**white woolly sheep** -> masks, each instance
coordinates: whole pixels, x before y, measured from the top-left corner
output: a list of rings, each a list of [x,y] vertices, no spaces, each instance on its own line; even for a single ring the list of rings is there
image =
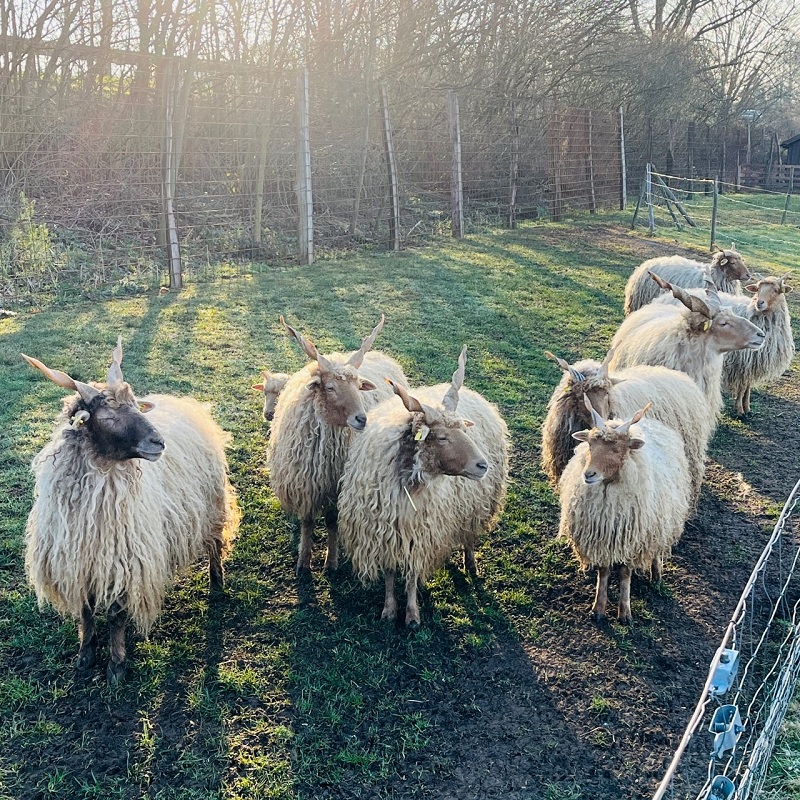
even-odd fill
[[[421,624],[416,589],[457,548],[463,546],[465,569],[475,572],[474,548],[481,532],[492,528],[504,505],[508,472],[508,431],[496,408],[480,395],[463,387],[466,351],[464,347],[450,385],[444,384],[413,390],[413,397],[399,384],[393,386],[400,399],[386,400],[370,412],[367,430],[354,440],[342,480],[339,501],[339,527],[343,547],[352,561],[354,571],[363,582],[373,582],[384,572],[385,596],[382,619],[395,620],[398,607],[395,591],[395,578],[398,571],[405,579],[407,598],[405,625],[414,630]]]
[[[708,278],[718,290],[737,294],[741,294],[739,281],[751,279],[740,253],[733,249],[714,252],[710,263],[705,263],[677,255],[653,258],[644,262],[634,270],[626,285],[624,313],[628,315],[649,303],[661,293],[661,289],[650,280],[649,273],[656,272],[665,280],[676,286],[687,288],[704,288]]]
[[[271,373],[267,371],[262,371],[262,381],[251,388],[263,394],[264,400],[262,415],[265,422],[269,422],[273,420],[278,397],[285,386],[290,376],[285,373]]]
[[[50,441],[34,459],[35,500],[27,522],[26,570],[41,605],[49,601],[60,614],[78,619],[80,644],[77,669],[86,670],[96,662],[95,614],[106,613],[109,621],[110,653],[106,676],[112,684],[122,679],[126,669],[125,629],[128,618],[145,634],[150,630],[161,610],[165,594],[176,574],[201,557],[208,557],[211,589],[222,590],[224,579],[223,562],[240,521],[237,505],[228,477],[224,448],[228,437],[196,400],[154,394],[138,401],[121,372],[122,347],[119,339],[105,383],[86,384],[23,354],[26,361],[59,386],[78,393],[66,401]]]
[[[764,342],[764,332],[752,323],[721,305],[716,290],[712,288],[705,289],[705,298],[699,297],[680,287],[673,286],[652,272],[651,276],[663,289],[670,289],[685,307],[678,307],[656,303],[649,304],[625,318],[611,342],[614,353],[609,367],[613,372],[639,364],[660,365],[685,372],[696,382],[707,398],[712,420],[716,419],[722,408],[721,379],[724,353],[744,348],[757,350]]]
[[[278,399],[271,428],[268,455],[271,487],[284,509],[300,519],[301,527],[297,572],[310,569],[314,519],[323,512],[329,537],[324,569],[335,570],[338,565],[336,506],[339,482],[347,457],[353,431],[362,431],[367,423],[366,410],[393,394],[385,377],[407,387],[401,367],[394,359],[380,352],[369,352],[384,323],[384,316],[356,352],[346,354],[340,353],[320,354],[312,342],[301,335],[281,318],[282,324],[312,361],[290,377]]]
[[[597,569],[597,589],[592,611],[595,621],[606,619],[607,591],[611,569],[619,564],[620,578],[618,618],[621,623],[631,622],[630,591],[631,570],[649,572],[653,580],[661,580],[661,563],[681,536],[690,508],[691,481],[682,438],[674,429],[654,420],[639,422],[649,405],[624,422],[619,420],[605,422],[585,396],[585,402],[593,417],[593,429],[572,434],[580,444],[565,470],[560,482],[561,508],[559,535],[569,540],[582,567]]]
[[[574,452],[575,444],[572,434],[591,426],[592,418],[583,402],[587,396],[602,418],[627,418],[648,403],[653,403],[649,417],[670,426],[682,435],[692,478],[692,502],[694,507],[698,499],[705,469],[705,457],[707,446],[714,429],[714,419],[704,395],[697,385],[686,373],[660,366],[640,365],[609,374],[609,364],[615,352],[611,349],[602,363],[586,359],[571,365],[550,353],[546,354],[557,363],[564,373],[550,400],[542,432],[542,464],[554,486]]]

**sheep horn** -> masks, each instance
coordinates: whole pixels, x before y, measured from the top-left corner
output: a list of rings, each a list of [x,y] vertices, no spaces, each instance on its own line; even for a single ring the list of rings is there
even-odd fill
[[[673,296],[686,306],[690,311],[702,314],[710,319],[713,317],[711,310],[704,300],[691,294],[681,287],[672,284],[662,278],[652,271],[648,270],[649,275],[661,288],[672,292]],[[707,293],[710,289],[706,289]]]
[[[117,344],[112,353],[112,363],[108,371],[106,382],[111,385],[124,382],[121,367],[121,362],[123,357],[122,342],[122,336],[118,336]]]
[[[584,403],[592,418],[592,426],[605,431],[607,428],[605,421],[596,411],[593,407],[589,399],[588,395],[584,394]]]
[[[455,412],[459,400],[458,391],[462,388],[465,375],[466,353],[467,347],[464,345],[459,356],[458,367],[453,374],[451,387],[448,390],[443,399],[442,404],[445,409],[451,412]]]
[[[365,355],[372,347],[377,337],[382,330],[385,320],[385,316],[383,313],[379,322],[372,331],[369,336],[362,340],[359,350],[352,354],[348,363],[357,369],[361,366]]]
[[[424,413],[424,409],[418,400],[408,394],[405,388],[389,379],[384,379],[390,384],[395,394],[400,397],[404,405],[409,412],[420,412]]]
[[[89,403],[95,397],[101,393],[98,390],[87,384],[75,380],[67,374],[58,370],[51,369],[41,362],[36,359],[21,353],[22,357],[28,364],[42,372],[47,378],[61,387],[73,391],[77,391],[85,402]]]
[[[332,368],[331,363],[323,356],[318,352],[313,342],[300,334],[291,326],[287,323],[281,314],[280,320],[289,335],[293,337],[300,345],[303,350],[310,359],[317,361],[321,369],[329,372]]]
[[[617,427],[616,432],[622,434],[627,434],[631,425],[637,423],[649,409],[652,405],[652,402],[648,402],[646,406],[634,414],[630,420]]]
[[[608,349],[608,351],[598,371],[597,376],[600,380],[604,380],[608,378],[609,366],[614,354],[614,348]]]

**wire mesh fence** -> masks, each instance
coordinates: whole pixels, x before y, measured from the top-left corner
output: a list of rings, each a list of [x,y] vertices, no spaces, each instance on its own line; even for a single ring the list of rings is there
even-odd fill
[[[800,512],[800,479],[790,494],[769,539],[746,584],[711,665],[700,698],[670,766],[653,799],[746,800],[757,796],[766,776],[776,737],[800,675]]]

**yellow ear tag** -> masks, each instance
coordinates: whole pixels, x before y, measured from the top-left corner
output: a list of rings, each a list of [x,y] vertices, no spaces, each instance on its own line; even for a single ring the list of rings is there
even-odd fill
[[[415,434],[414,439],[415,441],[419,441],[423,438],[421,429]]]
[[[706,320],[703,326],[703,331],[707,331],[710,327],[711,326],[711,322],[708,320]]]

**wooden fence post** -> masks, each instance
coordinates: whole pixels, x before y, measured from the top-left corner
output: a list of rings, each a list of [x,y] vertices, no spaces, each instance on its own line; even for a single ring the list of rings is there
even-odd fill
[[[170,288],[177,291],[183,288],[181,256],[174,205],[174,190],[177,180],[177,165],[174,152],[174,120],[176,84],[177,83],[175,66],[170,60],[166,66],[166,73],[164,81],[165,91],[165,118],[164,137],[162,147],[162,185],[163,217],[165,225],[167,257],[170,280]]]
[[[716,243],[716,230],[718,206],[719,186],[718,187],[719,180],[719,176],[715,176],[713,184],[713,199],[711,225],[711,236],[710,249],[713,250]]]
[[[313,210],[310,140],[309,107],[309,79],[308,70],[305,66],[298,74],[296,101],[298,113],[297,187],[298,213],[298,249],[300,263],[308,265],[314,263]]]
[[[516,204],[519,158],[520,146],[520,128],[517,113],[517,105],[515,100],[512,100],[510,106],[511,140],[511,151],[509,195],[508,220],[508,225],[509,229],[516,229]]]
[[[590,189],[590,213],[594,215],[597,211],[594,176],[593,153],[593,120],[592,111],[588,109],[588,166]]]
[[[451,197],[452,234],[454,238],[463,238],[463,201],[460,122],[459,115],[458,97],[454,91],[448,91],[448,112],[450,136],[452,148]]]
[[[789,176],[789,184],[781,221],[781,225],[785,224],[791,198],[793,191],[794,183],[795,167],[794,165],[790,167]]]
[[[646,193],[646,200],[648,207],[649,229],[651,235],[655,233],[654,207],[653,203],[652,180],[652,164],[648,162],[646,166],[646,177],[645,181]]]
[[[619,113],[620,151],[620,210],[625,211],[627,207],[627,186],[626,163],[625,143],[624,132],[624,114],[623,107],[619,106]]]
[[[388,104],[388,91],[386,83],[381,83],[381,116],[383,125],[384,141],[388,173],[390,206],[389,223],[390,238],[392,243],[393,250],[400,251],[400,216],[399,195],[396,166]]]

